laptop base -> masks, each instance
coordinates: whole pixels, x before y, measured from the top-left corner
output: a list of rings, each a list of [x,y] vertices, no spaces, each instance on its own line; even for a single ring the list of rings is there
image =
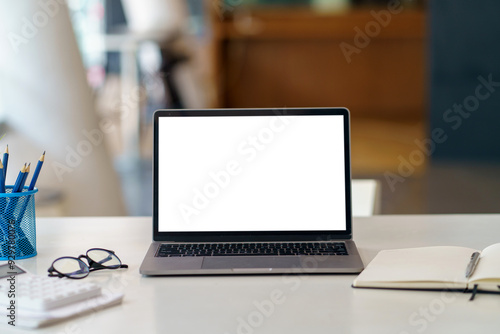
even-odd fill
[[[220,275],[243,274],[317,274],[340,273],[350,273],[355,274],[363,271],[363,265],[355,244],[352,240],[344,241],[348,250],[349,255],[343,256],[328,255],[314,256],[254,256],[208,257],[177,257],[173,258],[163,257],[154,257],[162,242],[153,242],[150,247],[140,268],[140,273],[144,275],[151,276],[194,275]]]

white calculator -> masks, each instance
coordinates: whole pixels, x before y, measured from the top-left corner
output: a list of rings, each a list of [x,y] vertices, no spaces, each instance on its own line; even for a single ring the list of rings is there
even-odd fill
[[[76,315],[94,312],[107,307],[120,304],[123,299],[123,293],[102,293],[101,287],[88,281],[33,275],[29,273],[17,264],[5,264],[0,266],[0,316],[10,324],[21,327],[34,328],[44,326],[70,318]]]
[[[39,276],[31,274],[17,265],[12,265],[6,264],[0,266],[0,305],[7,306],[14,300],[16,305],[24,309],[36,311],[45,311],[64,306],[101,295],[101,287],[95,284],[78,280],[62,279],[51,277]]]

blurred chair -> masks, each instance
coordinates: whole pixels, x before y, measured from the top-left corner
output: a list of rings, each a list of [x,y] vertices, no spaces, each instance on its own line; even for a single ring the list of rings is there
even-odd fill
[[[375,214],[380,214],[380,203],[381,193],[379,181],[370,179],[360,179],[356,180],[352,180],[352,213],[354,217],[364,217],[371,216]]]
[[[0,40],[0,74],[3,109],[6,115],[7,135],[0,142],[0,147],[9,144],[10,155],[7,182],[12,185],[23,162],[29,161],[35,164],[43,150],[47,151],[46,160],[37,186],[42,194],[44,189],[55,189],[60,190],[64,215],[79,216],[121,215],[125,214],[119,182],[106,148],[105,141],[106,133],[114,131],[105,120],[99,120],[95,112],[92,93],[87,83],[85,71],[74,34],[66,5],[58,1],[17,1],[0,3],[0,34],[5,37]]]

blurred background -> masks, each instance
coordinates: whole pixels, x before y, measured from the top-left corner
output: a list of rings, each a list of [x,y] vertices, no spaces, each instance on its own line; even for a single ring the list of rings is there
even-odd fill
[[[352,178],[377,179],[381,188],[381,214],[461,213],[498,213],[500,143],[500,29],[496,16],[500,9],[500,3],[493,0],[240,0],[70,0],[0,1],[0,95],[0,148],[8,144],[11,153],[8,180],[14,178],[24,161],[35,163],[42,151],[47,150],[47,157],[39,183],[38,208],[41,215],[152,215],[152,112],[160,108],[319,107],[344,106],[350,109],[352,125]]]

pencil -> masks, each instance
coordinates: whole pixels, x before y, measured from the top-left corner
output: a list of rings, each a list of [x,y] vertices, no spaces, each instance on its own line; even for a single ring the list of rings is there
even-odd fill
[[[45,152],[46,151],[44,151],[39,160],[37,164],[36,168],[32,177],[30,185],[28,189],[30,191],[34,189],[40,172],[44,162]]]
[[[3,169],[4,181],[6,178],[7,174],[7,170],[9,155],[8,146],[7,144],[5,151],[5,152],[3,156]]]
[[[19,173],[14,186],[12,192],[19,192],[20,186],[25,174],[26,168],[26,164],[24,164],[24,165],[21,169]]]
[[[27,254],[33,254],[33,247],[27,238],[21,226],[21,221],[24,216],[24,212],[17,218],[21,218],[21,219],[16,219],[14,215],[18,202],[21,197],[15,197],[11,198],[4,214],[8,220],[15,220],[15,226],[18,237],[16,251],[16,256],[21,256],[21,250]],[[22,192],[27,178],[30,170],[30,164],[26,165],[26,163],[21,170],[15,185],[13,192]],[[29,198],[28,197],[24,198],[26,204]]]
[[[5,182],[4,171],[4,167],[1,161],[0,162],[0,193],[5,193]]]
[[[22,178],[21,183],[19,187],[19,192],[22,192],[30,171],[30,167],[31,163],[30,162],[26,168],[25,173],[23,176],[23,180]]]

